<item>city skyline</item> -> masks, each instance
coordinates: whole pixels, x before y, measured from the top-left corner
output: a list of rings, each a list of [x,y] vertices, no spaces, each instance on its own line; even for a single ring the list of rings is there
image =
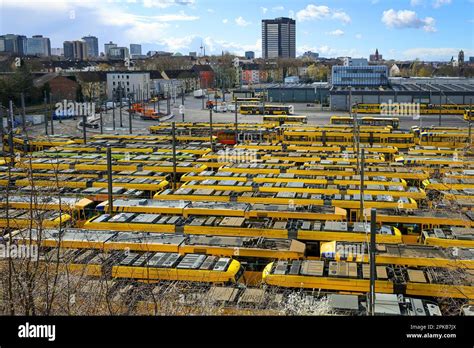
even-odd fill
[[[210,0],[136,0],[86,1],[62,0],[37,1],[35,7],[23,0],[2,0],[2,18],[1,33],[23,34],[29,37],[39,34],[51,38],[51,48],[62,47],[64,41],[78,40],[90,34],[98,37],[101,53],[105,44],[110,41],[128,47],[130,43],[141,44],[144,53],[151,50],[187,53],[191,51],[198,51],[202,41],[208,54],[220,54],[223,50],[242,55],[247,51],[254,51],[257,57],[261,57],[261,20],[287,16],[296,20],[296,56],[302,55],[306,51],[318,52],[322,57],[337,57],[341,56],[366,57],[374,53],[377,47],[386,59],[410,60],[417,58],[424,60],[449,60],[462,49],[466,57],[474,56],[474,35],[473,0],[364,0],[360,1],[338,0],[321,2],[307,1],[294,1],[290,3],[266,0],[255,3],[248,1],[218,3]],[[12,15],[21,11],[24,16]]]

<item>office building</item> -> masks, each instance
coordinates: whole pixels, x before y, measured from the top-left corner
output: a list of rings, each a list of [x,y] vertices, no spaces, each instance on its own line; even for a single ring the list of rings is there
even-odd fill
[[[69,59],[73,60],[74,58],[74,46],[72,41],[65,41],[63,44],[64,57],[67,59]]]
[[[78,61],[86,60],[88,57],[88,50],[87,43],[84,41],[77,40],[75,41],[65,41],[63,45],[64,52],[64,56],[66,59],[75,60],[80,60]]]
[[[388,70],[387,66],[383,65],[346,65],[342,66],[332,66],[332,75],[331,82],[333,86],[386,86],[388,83]]]
[[[26,36],[20,35],[10,34],[0,35],[0,52],[6,52],[17,55],[22,56],[26,55],[27,47],[27,40]]]
[[[98,38],[94,36],[90,36],[90,35],[82,38],[82,40],[86,43],[87,51],[87,56],[90,57],[99,57]]]
[[[284,17],[273,19],[262,20],[262,56],[264,59],[287,58],[295,58],[296,54],[296,32],[295,30],[296,24],[295,20]]]
[[[124,60],[129,57],[129,49],[126,47],[112,47],[111,49],[110,47],[108,54],[108,58],[112,60]]]
[[[112,48],[116,48],[117,46],[117,44],[116,44],[111,41],[108,43],[104,44],[104,53],[107,58],[109,55],[109,50]]]
[[[136,56],[141,56],[142,54],[142,48],[140,44],[130,44],[130,54],[133,59]]]
[[[50,39],[46,38],[41,35],[35,35],[31,38],[27,38],[27,55],[30,55],[46,57],[51,55],[51,48]]]
[[[245,59],[250,60],[255,58],[255,53],[252,51],[246,51],[245,54]]]

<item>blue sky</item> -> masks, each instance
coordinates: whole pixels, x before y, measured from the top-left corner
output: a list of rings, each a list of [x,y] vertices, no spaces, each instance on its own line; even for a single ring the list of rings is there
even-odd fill
[[[88,34],[98,36],[100,52],[105,42],[112,41],[121,45],[132,43],[142,43],[144,54],[149,50],[163,50],[186,53],[198,50],[202,40],[206,48],[206,53],[220,54],[224,50],[240,54],[247,50],[254,50],[259,57],[261,53],[261,19],[285,16],[295,18],[297,22],[297,54],[310,50],[326,57],[350,56],[354,57],[367,56],[378,48],[384,58],[436,60],[448,60],[463,48],[467,57],[474,56],[474,0],[376,0],[288,1],[266,0],[257,1],[245,0],[106,0],[0,0],[0,33],[14,33],[27,35],[42,34],[51,38],[52,47],[62,47],[63,41],[78,39]]]

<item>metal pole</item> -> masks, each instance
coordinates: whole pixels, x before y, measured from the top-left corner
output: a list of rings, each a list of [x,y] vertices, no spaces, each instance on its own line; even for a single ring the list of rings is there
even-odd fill
[[[112,157],[111,148],[110,144],[107,144],[107,148],[106,152],[107,156],[107,173],[108,193],[108,200],[109,214],[112,214],[113,210],[113,194],[112,173]]]
[[[100,108],[100,115],[99,113],[100,121],[100,134],[103,134],[103,120],[102,109],[102,105]]]
[[[23,91],[21,94],[21,98],[22,114],[22,127],[24,134],[26,131],[26,116],[25,99]]]
[[[49,109],[51,117],[51,135],[54,135],[54,121],[53,123],[54,117],[54,111],[52,111],[51,106],[52,99],[51,97],[51,93],[49,93]],[[62,116],[62,115],[58,117],[61,118]]]
[[[167,101],[167,115],[170,115],[171,113],[171,95],[169,91],[168,90]]]
[[[214,151],[213,136],[213,125],[212,112],[212,108],[209,109],[209,114],[210,120],[209,118],[210,130],[210,136],[211,150]]]
[[[24,140],[23,149],[25,156],[28,153],[29,149],[29,143],[28,138],[25,134],[24,136]]]
[[[470,148],[472,148],[472,139],[471,134],[472,130],[472,117],[473,113],[472,108],[472,98],[470,98],[470,104],[468,116],[469,125],[468,132],[468,137]]]
[[[84,111],[82,117],[83,134],[83,143],[86,144],[87,142],[87,134],[86,125],[87,117]]]
[[[440,98],[439,113],[439,127],[441,127],[441,122],[442,108],[441,104],[442,94],[441,89],[440,91]],[[420,131],[421,133],[421,130]]]
[[[353,124],[353,151],[355,154],[356,150],[356,142],[357,144],[356,134],[357,120],[354,113],[354,117],[353,118],[352,111],[352,86],[349,86],[349,110],[350,118],[352,118]],[[358,173],[359,169],[358,166],[357,166],[356,170]]]
[[[202,104],[202,110],[204,110],[205,109],[204,102],[205,97],[203,96],[201,96]]]
[[[175,122],[172,122],[172,144],[173,164],[173,178],[172,176],[173,184],[173,190],[176,190],[177,188],[176,177],[176,135]]]
[[[117,129],[116,128],[115,119],[115,105],[116,97],[116,93],[113,93],[112,104],[112,116],[113,126],[113,130]]]
[[[237,99],[235,99],[235,143],[238,144],[238,112],[238,108]]]
[[[183,86],[182,88],[182,101],[183,109],[184,109],[185,98],[184,97],[185,92]],[[183,110],[182,117],[182,121],[184,124],[185,120],[184,110]]]
[[[119,108],[119,115],[120,123],[120,127],[123,128],[122,110],[122,89],[120,89]]]
[[[3,150],[4,146],[3,147],[4,141],[4,128],[3,121],[4,117],[3,116],[3,106],[0,102],[0,145],[1,149],[0,153],[4,151]]]
[[[360,181],[360,216],[359,218],[362,223],[364,220],[364,174],[365,154],[365,149],[361,149],[361,162]]]
[[[370,241],[370,283],[369,306],[369,311],[370,315],[374,316],[375,306],[375,289],[376,267],[376,209],[372,207],[371,212],[371,218]]]
[[[358,115],[357,110],[355,114],[354,113],[356,125],[356,143],[357,147],[355,152],[356,160],[356,165],[358,174],[360,174],[360,165],[359,161],[360,147],[360,124],[358,124]]]
[[[132,120],[131,102],[130,97],[129,96],[128,102],[128,106],[129,120],[129,133],[131,134],[133,133]]]
[[[8,121],[8,136],[9,150],[11,159],[12,161],[14,157],[13,140],[13,121],[14,117],[13,110],[13,102],[11,99],[9,102],[9,116],[7,121]]]
[[[45,131],[45,135],[48,135],[48,112],[47,99],[47,95],[45,90],[44,93],[44,101],[45,109],[44,113]]]

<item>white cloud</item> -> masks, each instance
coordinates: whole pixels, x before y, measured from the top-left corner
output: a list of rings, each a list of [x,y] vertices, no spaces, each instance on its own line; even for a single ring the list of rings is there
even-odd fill
[[[228,19],[224,19],[223,18],[222,23],[227,24],[228,23]]]
[[[299,21],[313,20],[330,19],[338,20],[345,24],[349,23],[351,20],[350,16],[346,13],[342,11],[332,9],[327,6],[323,5],[318,6],[313,4],[309,4],[303,9],[297,12],[296,16]]]
[[[168,14],[146,17],[160,22],[179,21],[192,21],[197,20],[200,18],[197,16],[193,16],[187,15],[182,11],[178,12],[180,13],[174,14]]]
[[[268,10],[268,8],[264,7],[260,7],[263,14],[266,14]]]
[[[190,36],[180,37],[163,37],[157,42],[159,43],[166,46],[168,50],[173,51],[177,51],[181,49],[188,48],[192,42],[196,37],[197,36],[191,35]]]
[[[305,52],[310,51],[318,53],[323,57],[329,57],[350,56],[354,57],[363,55],[355,49],[337,49],[330,47],[327,45],[323,45],[318,47],[316,46],[303,45],[298,47],[297,47],[296,51],[297,55],[301,55]]]
[[[414,59],[418,58],[428,60],[449,60],[452,56],[457,57],[460,50],[459,48],[414,48],[412,49],[404,50],[403,54],[406,59]],[[464,50],[465,55],[468,56],[474,55],[474,50]]]
[[[272,7],[272,11],[282,11],[284,10],[284,6],[279,5],[279,6]]]
[[[413,28],[417,29],[421,28],[427,32],[436,32],[435,23],[436,25],[435,19],[431,17],[421,18],[417,16],[416,12],[408,10],[404,10],[396,11],[392,9],[383,12],[382,21],[387,27],[392,28],[402,29],[407,28]]]
[[[254,51],[257,56],[261,55],[261,49],[262,43],[261,39],[257,40],[254,44],[243,44],[229,41],[225,40],[217,40],[207,37],[204,40],[206,47],[209,47],[211,52],[215,52],[219,53],[222,51],[229,51],[236,54],[243,55],[245,51]]]
[[[195,2],[195,0],[143,0],[143,6],[147,8],[166,8],[175,5],[193,5]]]
[[[235,23],[239,26],[243,27],[247,26],[251,24],[252,23],[247,21],[241,16],[240,16],[235,19]]]
[[[410,5],[414,7],[415,6],[421,5],[423,2],[423,0],[411,0],[410,3]]]
[[[209,13],[213,13],[216,12],[212,9],[207,9],[207,12]]]
[[[374,5],[379,3],[379,0],[373,0],[370,2]]]
[[[433,6],[434,8],[438,8],[444,5],[448,5],[451,4],[452,1],[450,0],[434,0],[433,2]]]
[[[363,38],[362,34],[357,34],[356,33],[355,38],[359,40]]]
[[[305,9],[298,11],[296,15],[298,20],[302,21],[309,20],[317,20],[321,19],[326,18],[330,15],[331,9],[327,6],[318,6],[311,4],[309,4]]]
[[[165,23],[157,23],[159,22],[151,23],[145,23],[139,22],[130,27],[124,31],[124,36],[127,41],[133,42],[152,43],[159,42],[163,42],[163,37],[168,37],[164,35],[164,30],[170,26]]]
[[[340,20],[343,24],[347,24],[351,22],[351,19],[349,15],[346,14],[348,13],[342,12],[335,12],[332,17],[332,18],[336,20]]]
[[[342,36],[344,35],[344,31],[340,30],[341,29],[336,29],[336,30],[329,32],[326,34],[333,36]]]

